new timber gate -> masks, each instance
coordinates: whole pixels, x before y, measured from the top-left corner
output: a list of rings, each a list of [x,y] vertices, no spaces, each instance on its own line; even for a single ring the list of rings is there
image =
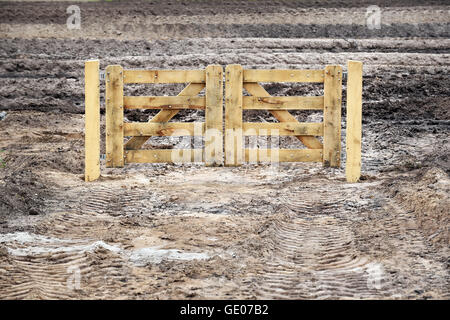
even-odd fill
[[[223,68],[218,65],[211,65],[201,70],[125,70],[119,65],[110,65],[105,69],[106,136],[106,167],[123,167],[125,163],[190,162],[203,162],[207,165],[218,165],[237,166],[245,162],[264,161],[289,162],[323,162],[324,166],[339,167],[341,151],[341,112],[343,71],[340,65],[330,65],[318,70],[265,70],[243,69],[241,65],[228,65],[225,70],[225,123],[223,123]],[[99,60],[92,60],[85,63],[85,181],[94,181],[100,176],[100,125]],[[362,62],[349,61],[347,87],[347,150],[346,173],[348,182],[355,182],[360,178],[361,153]],[[308,82],[323,83],[323,96],[301,96],[273,97],[258,82]],[[307,149],[246,149],[243,144],[244,136],[294,136],[305,145]],[[204,138],[203,148],[198,149],[140,149],[151,136],[200,136]],[[176,96],[124,96],[123,89],[125,84],[157,84],[161,83],[187,83],[186,87]],[[124,122],[124,109],[156,109],[160,111],[146,123],[138,122]],[[263,123],[243,122],[243,110],[266,110],[277,119],[279,123]],[[204,122],[170,122],[181,109],[199,109],[205,112]],[[319,110],[323,112],[323,121],[319,123],[300,123],[289,110]],[[244,88],[251,96],[243,96]],[[205,87],[205,96],[198,95]],[[132,137],[124,143],[125,137]]]

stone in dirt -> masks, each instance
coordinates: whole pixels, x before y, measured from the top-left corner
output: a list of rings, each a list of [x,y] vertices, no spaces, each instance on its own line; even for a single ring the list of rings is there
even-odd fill
[[[30,214],[28,215],[39,215],[39,211],[34,208],[31,208],[28,213]]]

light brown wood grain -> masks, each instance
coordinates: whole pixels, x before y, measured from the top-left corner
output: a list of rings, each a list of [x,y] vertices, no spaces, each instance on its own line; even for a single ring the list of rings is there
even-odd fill
[[[339,167],[340,165],[341,149],[341,108],[342,86],[342,67],[337,65],[331,65],[325,67],[324,94],[324,122],[323,151],[323,162],[324,166]]]
[[[205,83],[205,70],[124,70],[124,84],[135,83]]]
[[[285,70],[275,69],[265,70],[261,70],[245,69],[244,72],[244,76],[243,78],[244,82],[317,82],[319,83],[324,82],[324,70]]]
[[[244,160],[243,149],[242,122],[243,98],[243,94],[242,90],[243,86],[243,72],[242,65],[228,65],[225,71],[226,75],[225,94],[225,111],[226,109],[225,118],[225,165],[230,166],[236,166],[241,165]]]
[[[206,100],[205,119],[205,152],[204,161],[207,166],[218,165],[223,164],[223,79],[223,70],[221,66],[217,65],[209,65],[206,69],[206,87],[205,96]]]
[[[130,123],[124,123],[124,136],[186,136],[203,135],[205,130],[205,124],[198,122],[183,123],[177,122],[149,123],[145,123],[134,122]]]
[[[256,110],[323,110],[324,100],[323,96],[300,96],[278,97],[268,97],[248,96],[244,96],[243,99],[243,109]]]
[[[348,61],[347,97],[346,134],[346,178],[348,182],[356,182],[360,179],[361,171],[361,149],[362,127],[362,77],[363,67],[362,62],[356,61]]]
[[[98,60],[85,61],[85,181],[93,181],[99,178],[100,174],[100,93],[99,64]]]
[[[281,136],[295,136],[300,135],[323,136],[323,123],[303,123],[295,122],[273,123],[259,123],[243,122],[243,134],[247,136],[250,135],[273,135],[277,134]]]
[[[156,149],[154,150],[130,150],[126,151],[126,162],[129,163],[180,163],[193,162],[197,160],[202,161],[202,156],[201,158],[202,150],[200,149]],[[200,155],[200,158],[197,156]]]
[[[123,119],[124,115],[123,104],[123,70],[121,66],[117,65],[111,65],[106,68],[106,148],[106,167],[123,167],[124,163],[123,132]]]
[[[174,109],[205,109],[206,102],[205,97],[191,96],[123,96],[124,109],[167,109],[169,110]]]
[[[259,162],[322,162],[322,150],[316,149],[245,149],[245,161],[250,162],[256,161]],[[276,155],[272,154],[275,153]]]

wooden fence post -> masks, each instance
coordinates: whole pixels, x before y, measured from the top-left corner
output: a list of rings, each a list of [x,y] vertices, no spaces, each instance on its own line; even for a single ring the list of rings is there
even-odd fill
[[[225,165],[232,166],[237,166],[242,164],[243,160],[242,118],[243,114],[242,110],[243,94],[243,70],[241,65],[235,64],[233,65],[227,65],[226,70],[225,99]]]
[[[205,156],[204,161],[207,166],[223,164],[223,105],[222,107],[223,99],[223,68],[219,65],[211,65],[206,68],[206,89],[205,94],[206,98],[205,119]]]
[[[106,167],[124,167],[123,128],[123,118],[124,114],[123,105],[123,70],[121,66],[117,65],[111,65],[106,68],[106,148]]]
[[[354,61],[348,61],[347,97],[346,136],[346,178],[348,182],[356,182],[359,180],[361,172],[361,161],[362,115],[362,62]]]
[[[339,167],[340,165],[341,141],[341,107],[342,85],[342,67],[337,65],[331,65],[325,67],[324,84],[324,108],[323,119],[324,125],[323,148],[323,162],[324,166]]]
[[[99,64],[99,60],[85,61],[85,182],[93,181],[99,178],[100,174],[100,93]]]

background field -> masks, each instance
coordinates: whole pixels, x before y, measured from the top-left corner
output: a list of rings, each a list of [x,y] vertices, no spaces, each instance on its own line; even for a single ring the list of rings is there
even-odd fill
[[[450,101],[450,7],[447,1],[310,1],[197,1],[77,2],[81,10],[81,30],[69,30],[66,25],[68,2],[0,2],[0,111],[6,111],[7,117],[0,121],[0,156],[6,163],[0,170],[0,299],[83,298],[188,299],[211,298],[365,298],[450,299],[449,249],[450,165],[449,157]],[[350,59],[364,62],[363,113],[363,176],[360,184],[345,183],[344,163],[341,169],[323,168],[321,164],[298,163],[281,165],[274,171],[269,165],[207,168],[202,165],[128,165],[123,169],[106,169],[102,160],[102,177],[95,183],[83,183],[84,139],[84,60],[100,59],[102,70],[111,63],[137,69],[197,69],[212,64],[240,64],[247,68],[322,68],[328,64],[345,64]],[[319,95],[322,87],[310,84],[267,84],[263,85],[272,95]],[[176,95],[184,85],[136,85],[126,87],[127,95]],[[370,30],[366,25],[366,7],[376,4],[382,9],[381,30]],[[152,139],[145,148],[173,148],[178,139]],[[174,121],[203,121],[203,112],[182,111]],[[125,114],[129,121],[147,121],[155,112],[130,111]],[[245,121],[277,121],[264,112],[245,112]],[[320,112],[295,112],[299,121],[322,121]],[[282,139],[282,147],[300,147],[294,138]],[[343,151],[345,147],[345,93],[343,105]]]

